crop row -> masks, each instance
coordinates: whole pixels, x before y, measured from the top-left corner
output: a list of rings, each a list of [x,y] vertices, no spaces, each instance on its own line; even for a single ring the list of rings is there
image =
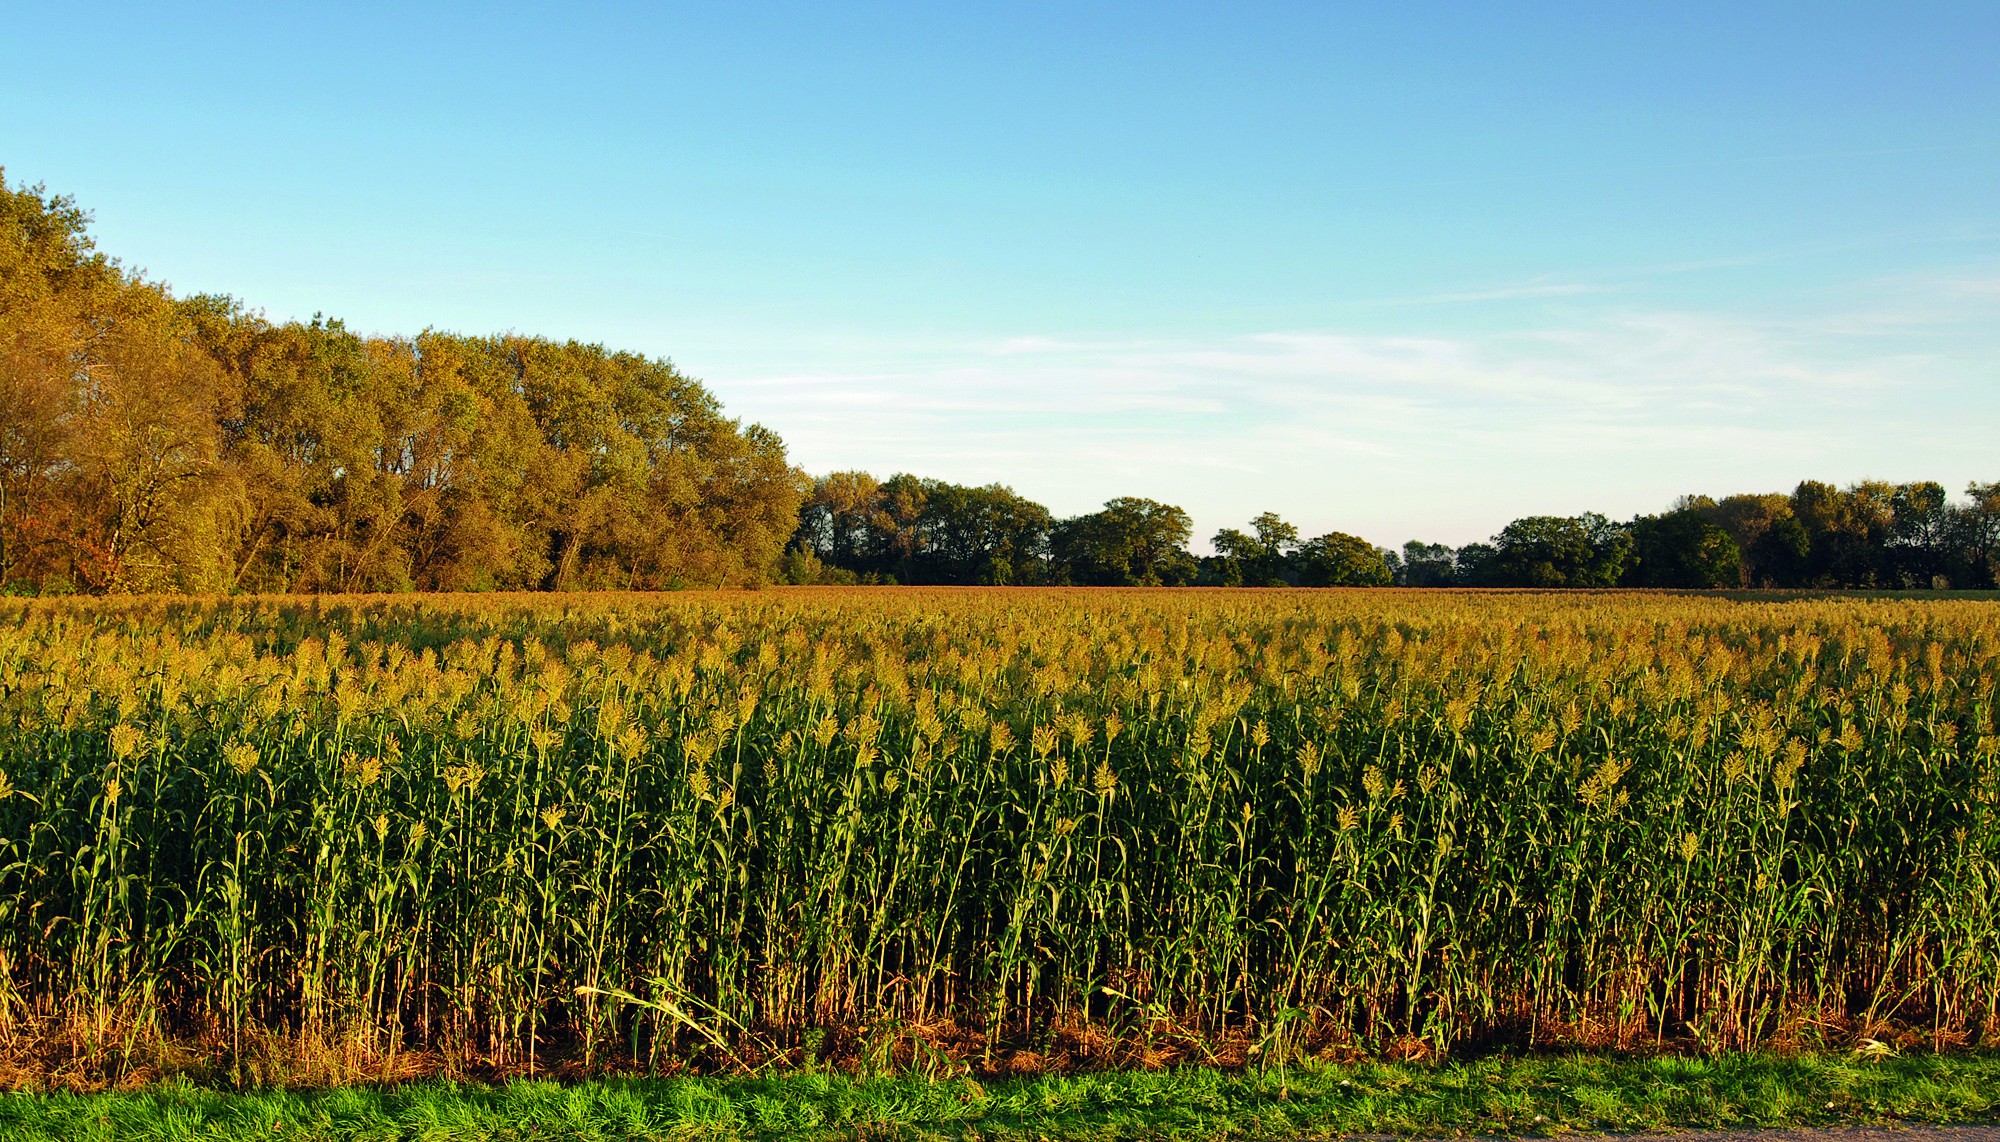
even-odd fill
[[[980,1058],[1162,1061],[1195,1052],[1452,1046],[1484,1038],[1728,1046],[1822,1032],[1992,1042],[2000,996],[2000,744],[1994,714],[2000,611],[1974,601],[1738,601],[1648,596],[883,591],[653,597],[62,602],[11,604],[0,628],[0,1031],[113,1043],[199,1039],[233,1057],[274,1036],[493,1067],[751,1065],[889,1024]]]

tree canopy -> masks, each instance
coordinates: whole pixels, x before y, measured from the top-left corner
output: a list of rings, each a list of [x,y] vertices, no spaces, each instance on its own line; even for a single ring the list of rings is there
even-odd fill
[[[1411,542],[1396,573],[1399,584],[1508,587],[1617,586],[1666,588],[1923,589],[1938,587],[1985,589],[2000,587],[2000,483],[1971,483],[1963,503],[1953,503],[1942,485],[1932,482],[1897,484],[1866,480],[1844,488],[1808,479],[1788,494],[1738,494],[1718,501],[1706,496],[1685,496],[1668,511],[1617,524],[1593,513],[1574,518],[1530,517],[1510,524],[1489,543],[1452,548]]]
[[[727,418],[712,394],[665,361],[594,345],[523,336],[360,336],[335,320],[274,323],[224,297],[180,298],[94,250],[83,211],[38,187],[8,186],[0,176],[0,587],[52,590],[279,591],[714,586],[763,582],[775,575],[807,484],[773,432]]]
[[[1273,511],[1213,534],[1206,557],[1189,551],[1193,522],[1182,507],[1128,495],[1066,519],[999,482],[975,487],[902,472],[885,480],[854,470],[807,478],[772,431],[726,417],[714,395],[666,361],[591,344],[518,335],[362,336],[335,319],[274,323],[225,296],[179,297],[96,250],[83,209],[39,186],[10,186],[0,170],[0,591],[186,592],[662,588],[792,582],[1119,586],[1992,588],[2000,585],[2000,483],[1972,483],[1959,503],[1937,482],[1800,483],[1790,492],[1684,497],[1666,511],[1618,523],[1600,514],[1521,517],[1485,542],[1456,547],[1412,540],[1396,553],[1339,530],[1309,538]]]

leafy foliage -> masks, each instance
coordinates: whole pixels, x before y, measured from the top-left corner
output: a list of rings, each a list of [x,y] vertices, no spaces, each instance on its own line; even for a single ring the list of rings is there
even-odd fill
[[[178,299],[95,252],[73,202],[0,181],[0,587],[41,591],[267,591],[714,586],[768,580],[794,527],[803,485],[775,434],[725,418],[712,395],[665,362],[594,346],[517,336],[361,338],[333,320],[275,325],[221,297]]]
[[[1100,511],[1062,520],[1002,483],[977,488],[909,474],[832,473],[813,482],[791,466],[775,433],[726,418],[713,395],[667,362],[597,346],[520,336],[360,337],[335,320],[274,324],[223,296],[176,297],[96,251],[75,202],[0,180],[0,593],[265,592],[663,588],[784,582],[830,584],[1346,586],[1925,588],[2000,586],[2000,484],[1971,484],[1958,504],[1936,483],[1801,483],[1790,493],[1686,498],[1668,512],[1617,523],[1597,514],[1519,518],[1489,541],[1454,549],[1412,541],[1399,556],[1341,531],[1307,539],[1274,512],[1214,534],[1210,557],[1190,553],[1191,521],[1182,508],[1138,497],[1113,498]]]

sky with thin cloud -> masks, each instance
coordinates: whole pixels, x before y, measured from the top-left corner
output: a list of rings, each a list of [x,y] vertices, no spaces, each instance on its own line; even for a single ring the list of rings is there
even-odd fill
[[[801,467],[1003,482],[1067,515],[1131,494],[1187,506],[1201,536],[1274,509],[1312,534],[1339,528],[1379,542],[1479,540],[1522,514],[1659,511],[1682,494],[1788,489],[1801,479],[2000,480],[2000,5],[1916,4],[576,5],[537,7],[96,6],[14,13],[0,47],[0,167],[92,207],[102,246],[184,292],[229,292],[278,319],[332,315],[367,333],[515,330],[669,356],[738,414],[778,430]]]

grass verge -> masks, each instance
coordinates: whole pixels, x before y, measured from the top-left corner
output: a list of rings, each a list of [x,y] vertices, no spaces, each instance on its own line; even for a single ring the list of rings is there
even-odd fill
[[[1718,1127],[1776,1127],[1904,1121],[1944,1123],[2000,1120],[2000,1054],[1859,1060],[1838,1056],[1623,1059],[1587,1056],[1481,1060],[1440,1065],[1378,1063],[1236,1073],[1199,1069],[1012,1079],[994,1082],[799,1074],[770,1077],[603,1080],[565,1086],[543,1080],[480,1086],[427,1082],[386,1089],[228,1093],[172,1083],[141,1091],[88,1094],[0,1093],[0,1136],[10,1140],[345,1140],[628,1139],[801,1140],[842,1139],[1308,1139],[1350,1134],[1451,1136],[1495,1132],[1532,1135]]]

